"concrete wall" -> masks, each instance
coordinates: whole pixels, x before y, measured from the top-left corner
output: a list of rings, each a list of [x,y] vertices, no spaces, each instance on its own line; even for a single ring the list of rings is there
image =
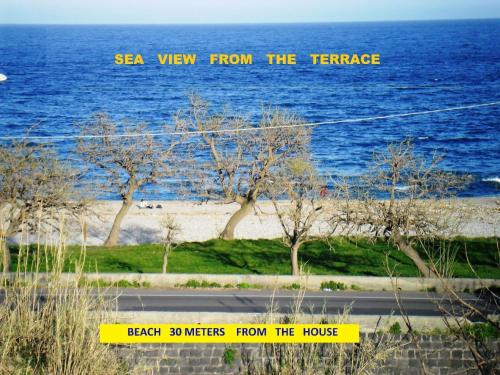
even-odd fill
[[[333,275],[298,277],[282,275],[278,276],[272,275],[254,275],[194,274],[164,274],[142,273],[89,273],[84,276],[89,279],[99,279],[113,282],[124,280],[149,283],[153,287],[173,287],[178,284],[184,284],[189,280],[216,282],[222,285],[229,284],[236,285],[242,283],[256,284],[266,288],[272,288],[288,286],[294,283],[300,283],[310,289],[319,290],[322,282],[333,280],[344,284],[349,288],[354,285],[364,290],[393,290],[390,277],[358,276],[337,276]],[[405,291],[420,291],[434,287],[440,291],[442,284],[438,279],[411,277],[399,277],[397,281],[398,287]],[[449,285],[459,292],[467,289],[471,291],[485,286],[500,285],[500,280],[491,279],[461,278],[449,279]],[[65,277],[71,278],[73,274],[64,274]]]
[[[244,373],[247,363],[246,357],[251,356],[260,360],[258,345],[252,344],[244,345],[240,344],[231,346],[236,352],[234,363],[226,364],[224,358],[225,346],[221,344],[145,344],[141,345],[119,346],[113,347],[120,357],[126,360],[130,367],[136,369],[137,373],[142,374],[235,374]],[[475,363],[472,356],[463,343],[453,341],[449,336],[422,336],[420,341],[421,351],[432,374],[450,374],[456,372],[463,374],[476,374]],[[380,374],[420,374],[420,365],[414,345],[407,342],[405,338],[401,338],[403,348],[391,354],[389,358],[375,373]],[[498,371],[500,340],[487,342],[489,347],[496,357]]]

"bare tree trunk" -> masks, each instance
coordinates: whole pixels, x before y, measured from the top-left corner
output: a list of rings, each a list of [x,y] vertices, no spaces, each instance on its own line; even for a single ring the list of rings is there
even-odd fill
[[[252,212],[255,205],[255,200],[247,200],[242,203],[240,207],[231,217],[227,223],[220,237],[223,239],[228,240],[234,239],[234,233],[237,225],[248,215]]]
[[[125,216],[132,205],[133,202],[131,198],[127,198],[123,200],[122,205],[114,220],[112,227],[108,236],[104,243],[104,246],[109,247],[113,247],[117,245],[120,231],[121,224]]]
[[[168,257],[170,250],[170,246],[166,247],[165,247],[163,255],[162,273],[164,274],[167,273],[168,263]]]
[[[300,247],[300,243],[296,243],[292,245],[290,254],[291,258],[291,272],[293,276],[298,276],[300,275],[299,270],[298,255],[298,251]]]
[[[0,239],[0,253],[2,253],[3,273],[6,274],[10,272],[11,260],[11,256],[10,251],[7,245],[7,241],[4,239]]]
[[[401,235],[395,235],[395,242],[399,249],[412,260],[424,277],[436,278],[437,276],[426,264],[422,259],[416,250],[410,245],[409,245]]]

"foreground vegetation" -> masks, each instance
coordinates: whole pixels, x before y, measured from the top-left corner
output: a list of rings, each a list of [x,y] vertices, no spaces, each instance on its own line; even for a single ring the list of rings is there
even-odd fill
[[[169,257],[169,272],[174,273],[243,274],[289,274],[289,251],[280,239],[274,240],[213,240],[180,244]],[[384,265],[387,256],[391,267],[397,264],[398,276],[419,276],[418,269],[408,257],[385,241],[372,242],[361,238],[335,238],[328,241],[315,241],[305,244],[299,256],[300,261],[310,274],[323,275],[352,275],[387,276],[387,271]],[[109,248],[99,246],[86,248],[85,272],[113,272],[158,273],[162,270],[163,246],[158,244],[143,244],[138,245]],[[485,278],[500,278],[499,256],[496,238],[477,238],[473,239],[457,238],[452,241],[444,241],[445,245],[454,256],[453,275],[457,277],[475,277],[467,262],[467,257],[480,277]],[[81,250],[79,246],[69,246],[64,268],[65,272],[74,269],[74,264],[79,258]],[[18,250],[13,248],[13,261],[12,270],[16,268]],[[444,245],[442,241],[436,241],[435,246]]]
[[[76,280],[71,283],[65,283],[60,280],[64,255],[64,245],[60,243],[56,246],[34,248],[32,255],[37,265],[41,259],[41,255],[49,252],[54,255],[45,266],[47,273],[46,281],[42,284],[39,279],[37,269],[34,269],[34,277],[25,276],[23,266],[18,267],[15,277],[8,282],[0,279],[0,289],[3,298],[0,304],[0,326],[2,330],[0,337],[0,375],[23,374],[47,374],[70,375],[76,374],[97,375],[117,375],[123,373],[124,365],[108,345],[102,345],[99,341],[99,324],[113,322],[113,302],[105,299],[98,293],[94,293],[92,286],[82,283],[81,273],[76,269]],[[22,247],[20,262],[22,266],[25,252]]]

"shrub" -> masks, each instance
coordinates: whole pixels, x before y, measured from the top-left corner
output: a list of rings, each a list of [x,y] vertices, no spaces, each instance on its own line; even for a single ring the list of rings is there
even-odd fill
[[[225,364],[228,365],[232,365],[234,362],[236,358],[236,350],[230,347],[226,347],[223,354],[223,359]]]
[[[328,289],[332,291],[341,290],[345,290],[348,288],[347,287],[344,283],[331,280],[332,281],[322,282],[320,288],[322,290]]]
[[[220,284],[216,282],[209,282],[205,280],[201,281],[203,282],[199,282],[199,281],[194,279],[190,279],[184,284],[178,284],[177,286],[181,287],[194,288],[221,288],[221,284]]]
[[[242,283],[237,284],[237,288],[242,289],[262,289],[262,286],[258,284],[252,284],[244,282]]]
[[[397,334],[401,334],[402,330],[401,331],[401,326],[399,322],[396,322],[392,324],[389,329],[389,333],[396,335]]]
[[[492,324],[488,323],[476,323],[468,325],[464,326],[464,328],[467,332],[471,336],[478,340],[483,340],[491,338],[496,339],[500,337],[500,332]]]
[[[150,288],[151,284],[148,282],[140,282],[135,280],[131,281],[125,280],[120,280],[113,282],[101,279],[88,280],[82,277],[79,281],[78,284],[79,287],[105,288],[115,287],[120,288]]]
[[[116,286],[122,288],[150,288],[151,286],[151,284],[150,283],[145,281],[143,282],[139,282],[135,280],[131,282],[130,282],[127,280],[118,280],[120,281],[116,282]]]
[[[205,280],[203,280],[201,284],[201,287],[204,288],[221,288],[221,284],[220,284],[216,282],[209,282]]]
[[[199,288],[201,285],[202,284],[198,281],[194,279],[189,279],[184,285],[180,284],[179,286],[184,286],[188,288]]]

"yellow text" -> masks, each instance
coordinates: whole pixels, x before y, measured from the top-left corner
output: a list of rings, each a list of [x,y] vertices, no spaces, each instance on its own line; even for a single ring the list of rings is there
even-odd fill
[[[296,54],[267,54],[266,56],[268,60],[268,64],[273,65],[271,64],[286,65],[295,65],[296,63]]]
[[[197,56],[196,54],[158,54],[157,56],[158,60],[162,65],[166,64],[171,65],[191,65],[195,64]]]
[[[310,54],[311,59],[313,64],[328,65],[350,65],[354,64],[369,65],[380,65],[380,54],[360,54],[362,55],[354,54]]]
[[[127,65],[143,65],[144,63],[143,57],[139,54],[136,55],[132,54],[115,54],[115,64],[120,65],[124,64]]]
[[[231,65],[249,65],[253,64],[253,54],[210,54],[210,64]]]

